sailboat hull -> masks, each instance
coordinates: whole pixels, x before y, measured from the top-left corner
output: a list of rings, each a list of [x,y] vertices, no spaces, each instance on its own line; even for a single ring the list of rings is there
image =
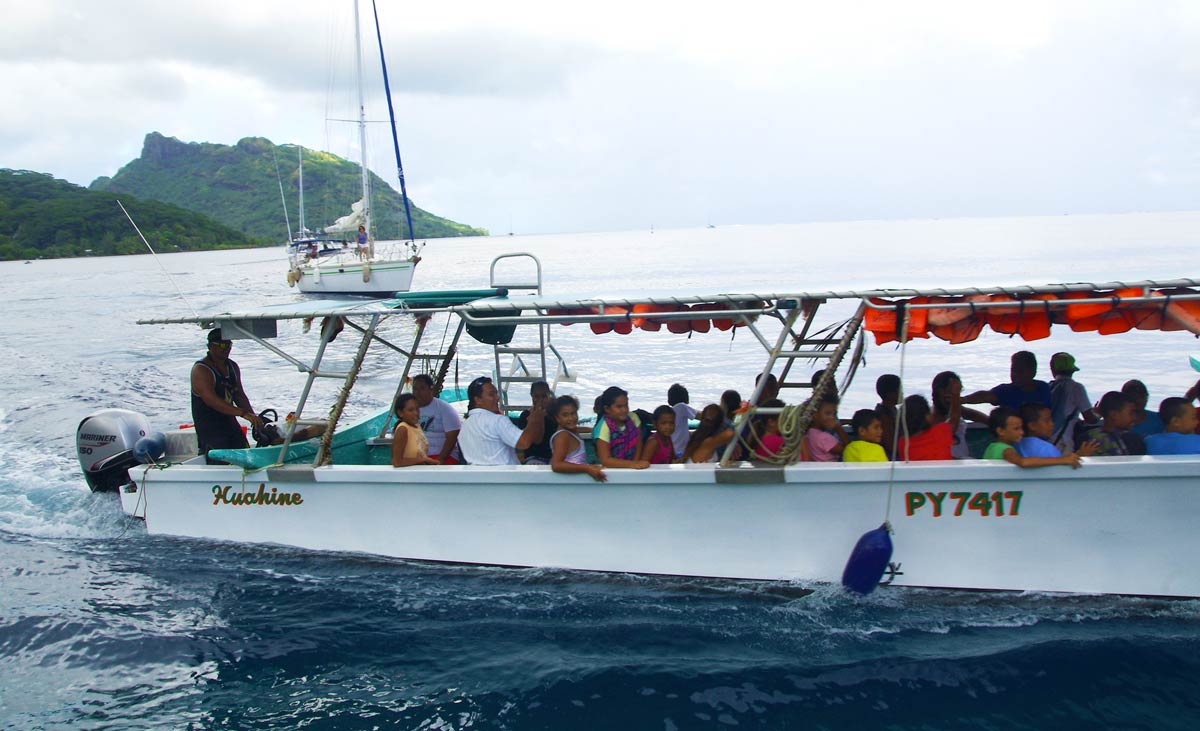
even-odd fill
[[[383,297],[410,290],[416,264],[410,259],[396,261],[342,262],[327,262],[314,265],[310,263],[296,268],[299,278],[296,284],[300,292],[308,294],[347,294]]]

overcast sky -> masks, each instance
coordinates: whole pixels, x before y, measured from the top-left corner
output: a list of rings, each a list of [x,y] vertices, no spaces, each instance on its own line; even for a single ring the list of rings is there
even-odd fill
[[[410,196],[429,211],[497,232],[558,232],[824,220],[1050,214],[1200,209],[1200,2],[1021,1],[991,2],[676,2],[607,0],[603,3],[381,0],[380,11]],[[357,158],[353,126],[336,120],[353,117],[352,0],[0,0],[0,71],[7,94],[0,111],[0,166],[42,171],[84,185],[135,158],[150,130],[189,141],[232,144],[242,137],[259,136]],[[374,37],[365,37],[369,118],[386,121]],[[370,125],[370,166],[387,180],[396,178],[385,124]]]

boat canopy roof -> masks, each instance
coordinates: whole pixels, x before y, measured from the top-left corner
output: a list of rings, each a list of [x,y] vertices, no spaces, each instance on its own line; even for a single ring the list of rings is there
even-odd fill
[[[1030,340],[1048,337],[1051,324],[1067,325],[1073,330],[1113,334],[1133,329],[1186,330],[1200,335],[1200,278],[988,287],[739,292],[702,294],[672,293],[584,297],[565,295],[509,295],[507,288],[405,292],[384,300],[306,300],[251,309],[138,320],[139,324],[197,323],[205,326],[222,321],[286,320],[325,317],[360,317],[376,315],[452,313],[470,324],[494,326],[589,323],[594,332],[629,332],[634,328],[657,330],[665,323],[672,332],[690,332],[701,328],[679,324],[709,321],[720,329],[741,325],[763,315],[838,300],[861,301],[867,310],[864,326],[880,344],[903,339],[937,337],[956,344],[977,338],[984,327]]]
[[[218,321],[239,320],[288,320],[324,317],[356,317],[376,315],[394,315],[401,311],[437,311],[483,298],[505,296],[507,289],[494,289],[434,291],[426,292],[403,292],[390,299],[310,299],[241,310],[232,309],[182,316],[138,319],[137,324],[198,324],[206,326]]]

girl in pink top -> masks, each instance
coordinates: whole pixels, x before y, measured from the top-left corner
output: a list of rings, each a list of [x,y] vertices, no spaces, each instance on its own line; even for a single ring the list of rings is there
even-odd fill
[[[643,448],[640,459],[647,461],[651,464],[669,464],[675,461],[675,454],[672,436],[675,430],[675,412],[672,406],[662,405],[655,410],[653,417],[655,432],[651,434]]]
[[[776,457],[784,446],[784,439],[780,433],[778,414],[761,414],[755,417],[755,430],[756,444],[754,452],[757,458],[766,460]],[[765,407],[781,408],[785,405],[780,399],[774,399],[761,404]]]
[[[839,461],[845,445],[849,441],[838,420],[837,413],[838,399],[836,395],[828,394],[820,397],[820,402],[812,423],[805,435],[805,444],[807,448],[807,461],[826,462]]]

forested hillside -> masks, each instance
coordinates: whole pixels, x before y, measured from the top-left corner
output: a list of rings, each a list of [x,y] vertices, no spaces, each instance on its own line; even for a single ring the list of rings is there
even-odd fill
[[[94,190],[128,193],[173,204],[202,213],[265,243],[285,240],[287,231],[279,187],[282,180],[293,229],[298,225],[298,180],[297,147],[289,145],[276,145],[264,138],[245,138],[232,146],[208,143],[188,143],[153,132],[146,136],[141,156],[124,166],[115,176],[99,178],[89,186]],[[314,231],[331,224],[339,217],[349,213],[351,204],[360,198],[360,165],[329,153],[305,150],[303,171],[306,223]],[[372,172],[372,199],[375,239],[408,239],[401,195]],[[447,220],[412,205],[413,225],[417,238],[486,235],[485,231]]]
[[[143,200],[134,196],[92,191],[42,173],[32,171],[0,169],[0,260],[146,253],[146,248],[115,201],[119,198],[158,253],[165,252],[256,246],[258,242],[241,232],[219,224],[201,214],[154,200]]]

